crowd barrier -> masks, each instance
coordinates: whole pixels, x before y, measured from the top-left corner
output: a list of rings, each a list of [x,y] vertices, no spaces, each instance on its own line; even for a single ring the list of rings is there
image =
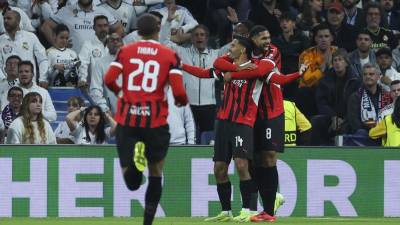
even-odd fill
[[[28,216],[33,217],[100,217],[123,216],[142,216],[147,180],[137,192],[130,192],[124,185],[115,146],[102,145],[94,146],[60,145],[48,146],[16,145],[0,145],[0,217]],[[287,148],[285,153],[281,154],[278,164],[280,187],[280,192],[285,196],[286,202],[278,211],[279,216],[343,216],[400,217],[400,149],[364,148]],[[157,211],[157,216],[204,216],[215,215],[220,209],[213,172],[212,147],[184,146],[182,147],[170,147],[166,162],[163,183],[164,189],[160,205]],[[234,214],[238,213],[241,204],[239,182],[232,163],[228,169],[233,187],[232,196]]]

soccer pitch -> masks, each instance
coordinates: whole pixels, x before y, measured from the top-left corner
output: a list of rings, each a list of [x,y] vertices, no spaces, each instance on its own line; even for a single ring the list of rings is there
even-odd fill
[[[11,219],[0,218],[0,224],[3,225],[73,225],[142,225],[142,218],[49,218],[43,219],[21,218],[9,218]],[[284,225],[288,224],[303,225],[323,224],[324,225],[376,225],[391,224],[396,225],[400,224],[400,218],[345,218],[341,217],[327,218],[315,218],[293,217],[288,217],[284,218],[279,218],[274,224]],[[156,218],[154,225],[221,225],[240,224],[233,222],[204,222],[204,218],[173,217],[167,218]],[[260,224],[258,223],[243,223],[246,224]]]

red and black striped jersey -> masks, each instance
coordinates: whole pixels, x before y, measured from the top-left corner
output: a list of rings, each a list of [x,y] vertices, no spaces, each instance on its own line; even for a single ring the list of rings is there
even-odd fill
[[[256,119],[259,100],[263,85],[263,80],[257,78],[266,78],[267,74],[271,73],[275,65],[273,61],[265,59],[256,62],[257,66],[257,69],[251,70],[244,70],[236,72],[233,72],[231,76],[233,80],[231,82],[225,83],[223,103],[218,111],[217,117],[220,119],[226,119],[231,121],[245,124],[253,127]],[[226,56],[222,56],[213,63],[215,67],[223,71],[236,71],[237,67],[236,65],[226,64],[226,62],[231,62],[230,58]]]
[[[180,60],[174,51],[166,47],[155,41],[149,40],[138,42],[123,46],[120,50],[114,62],[110,66],[104,77],[105,85],[115,93],[119,93],[118,107],[115,118],[118,123],[126,126],[148,128],[154,128],[167,124],[168,106],[166,93],[170,84],[177,104],[182,105],[186,105],[188,100],[184,88],[182,78],[182,72],[178,67]],[[122,72],[122,87],[118,86],[116,80]]]

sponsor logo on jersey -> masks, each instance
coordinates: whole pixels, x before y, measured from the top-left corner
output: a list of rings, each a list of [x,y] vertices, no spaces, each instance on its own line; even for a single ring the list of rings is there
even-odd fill
[[[98,58],[102,56],[102,53],[100,49],[94,49],[92,52],[92,56],[96,58]]]
[[[150,107],[148,106],[136,106],[134,105],[130,107],[130,112],[132,115],[149,116],[151,115]]]

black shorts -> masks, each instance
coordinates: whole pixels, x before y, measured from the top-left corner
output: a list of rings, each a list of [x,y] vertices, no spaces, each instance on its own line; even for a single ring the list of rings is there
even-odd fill
[[[276,117],[272,119],[266,119],[262,120],[257,118],[254,128],[254,145],[255,143],[254,150],[255,152],[264,151],[269,151],[284,152],[284,114],[280,114],[282,115]]]
[[[216,135],[214,149],[214,154],[213,161],[223,161],[229,163],[232,158],[243,158],[251,160],[253,156],[253,129],[249,126],[243,124],[233,123],[229,121],[221,120],[217,120],[216,127]]]
[[[145,152],[146,157],[149,163],[162,161],[166,156],[169,145],[170,135],[169,130],[169,126],[167,125],[155,128],[144,128],[124,126],[118,124],[116,130],[116,141],[118,153],[120,161],[121,167],[126,167],[133,163],[134,148],[136,143],[140,141],[144,142],[146,151]]]

